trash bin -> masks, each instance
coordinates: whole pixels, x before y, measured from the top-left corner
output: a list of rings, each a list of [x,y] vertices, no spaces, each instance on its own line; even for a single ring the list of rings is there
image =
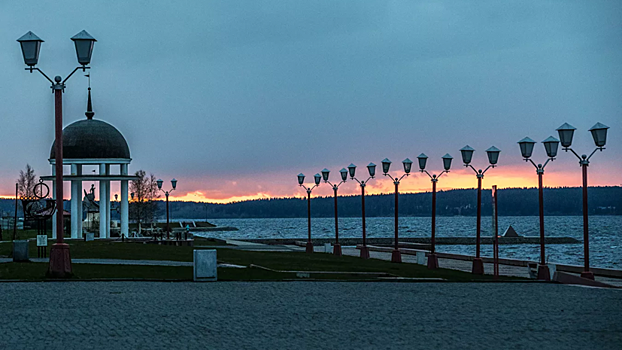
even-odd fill
[[[16,240],[14,241],[13,242],[13,261],[16,262],[28,262],[29,260],[29,254],[28,247],[29,249],[28,241],[26,240]]]

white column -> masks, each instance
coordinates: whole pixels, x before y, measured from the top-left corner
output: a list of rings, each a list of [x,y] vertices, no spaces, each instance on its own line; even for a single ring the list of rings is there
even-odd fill
[[[83,203],[82,201],[83,197],[82,184],[82,180],[76,181],[77,192],[77,196],[76,198],[78,202],[77,231],[78,237],[76,238],[80,239],[82,238],[83,226]],[[77,168],[77,175],[82,176],[82,165],[78,163]]]
[[[128,237],[129,229],[129,211],[128,188],[128,180],[122,180],[121,183],[121,234]],[[121,164],[121,175],[128,175],[128,164]]]
[[[55,239],[57,238],[56,221],[57,217],[56,212],[55,212],[52,217],[52,238]],[[56,181],[52,179],[52,198],[56,200]],[[52,164],[52,176],[55,176],[56,173],[54,164]]]
[[[111,190],[110,181],[106,181],[106,194],[107,192],[106,199],[107,204],[106,207],[107,209],[106,214],[107,218],[106,219],[107,223],[106,230],[106,237],[109,238],[111,237],[110,233],[111,219],[111,203],[110,205]],[[106,174],[109,175],[111,174],[110,169],[110,164],[106,164]]]
[[[77,192],[77,180],[71,180],[71,197],[70,201],[71,213],[71,238],[73,239],[78,238],[77,226],[78,216],[78,204],[79,202],[77,198],[79,194]],[[71,175],[77,175],[77,164],[71,164]]]
[[[99,226],[99,234],[100,238],[107,238],[106,233],[107,235],[107,214],[106,216],[107,208],[107,204],[106,197],[107,193],[106,188],[105,181],[101,180],[99,182]],[[106,175],[106,169],[105,164],[100,164],[99,175]]]

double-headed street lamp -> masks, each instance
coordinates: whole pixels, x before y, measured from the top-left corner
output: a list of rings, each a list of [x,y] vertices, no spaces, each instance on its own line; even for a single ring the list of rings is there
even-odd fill
[[[52,247],[50,253],[49,274],[55,277],[66,277],[72,273],[71,261],[69,249],[68,245],[64,243],[63,234],[63,178],[63,150],[62,133],[63,129],[62,112],[62,94],[64,91],[66,81],[79,69],[84,70],[91,68],[86,66],[90,63],[95,40],[90,34],[83,30],[70,39],[74,42],[78,61],[81,66],[74,69],[64,80],[59,76],[55,76],[53,81],[42,71],[36,67],[39,57],[42,40],[30,31],[17,40],[20,44],[25,64],[27,65],[30,72],[37,71],[43,75],[50,83],[55,96],[55,157],[56,207],[61,209],[57,210],[56,225],[57,241]]]
[[[171,181],[172,188],[170,191],[166,191],[162,189],[163,181],[164,180],[158,179],[157,182],[158,189],[165,193],[166,201],[166,210],[167,224],[166,228],[167,234],[167,241],[169,238],[170,229],[169,214],[169,194],[176,189],[177,181],[174,177]]]
[[[576,128],[566,123],[565,123],[557,129],[564,152],[569,150],[579,159],[579,163],[582,168],[583,216],[584,240],[584,270],[581,274],[581,277],[594,279],[594,275],[589,269],[589,239],[588,216],[588,195],[587,168],[589,165],[589,160],[597,150],[603,151],[605,146],[608,126],[597,122],[590,130],[596,147],[588,157],[586,154],[579,156],[571,147],[573,135]]]
[[[395,186],[395,197],[394,216],[395,214],[394,231],[395,236],[394,249],[392,252],[392,256],[391,261],[395,263],[401,263],[401,254],[399,250],[398,239],[398,206],[399,186],[400,182],[404,177],[409,176],[412,166],[412,161],[407,158],[402,162],[405,174],[400,177],[392,177],[389,173],[391,162],[387,157],[382,161],[383,175],[388,176],[393,182]]]
[[[337,208],[338,194],[338,189],[340,185],[346,182],[348,174],[348,170],[344,168],[340,169],[341,180],[338,184],[333,184],[329,181],[329,177],[330,171],[325,168],[321,171],[324,182],[332,186],[334,193],[334,202],[335,224],[335,238],[336,238],[334,247],[333,254],[337,256],[342,256],[342,252],[341,247],[339,243],[338,226],[338,212]]]
[[[488,167],[482,171],[481,169],[477,170],[471,165],[470,165],[474,151],[474,149],[467,145],[460,150],[463,162],[465,167],[470,167],[476,174],[478,180],[477,203],[477,214],[476,237],[476,256],[473,261],[472,272],[474,274],[484,274],[484,268],[482,259],[480,257],[480,245],[481,223],[481,192],[482,180],[486,171],[491,168],[495,168],[499,158],[500,150],[494,146],[493,146],[486,150],[489,162]]]
[[[359,184],[361,188],[362,208],[362,233],[363,245],[360,251],[360,257],[363,259],[370,259],[369,250],[366,244],[366,229],[365,202],[365,187],[369,180],[374,178],[375,174],[375,169],[376,165],[373,163],[368,163],[367,168],[369,173],[369,177],[366,180],[362,181],[359,180],[355,177],[356,165],[352,164],[348,165],[348,169],[351,179],[355,180]]]
[[[427,268],[434,269],[438,268],[438,258],[435,249],[435,240],[436,218],[436,185],[440,177],[445,173],[449,173],[453,157],[447,153],[442,157],[444,169],[439,175],[432,175],[425,169],[428,157],[423,153],[418,156],[420,172],[425,172],[430,177],[432,184],[432,208],[431,231],[431,252],[428,256]]]
[[[306,187],[304,184],[305,174],[301,173],[297,175],[299,186],[305,189],[307,193],[308,225],[308,238],[306,246],[306,253],[313,253],[314,251],[313,244],[311,240],[311,207],[310,205],[311,193],[314,188],[320,185],[321,180],[321,176],[318,172],[314,176],[314,180],[315,184],[311,187]]]
[[[540,237],[540,263],[538,267],[538,275],[536,279],[548,281],[550,280],[550,272],[546,264],[545,255],[544,215],[543,206],[543,178],[544,170],[549,161],[553,161],[557,154],[559,143],[560,141],[551,136],[550,137],[541,142],[544,144],[548,159],[544,164],[537,164],[530,158],[532,154],[534,146],[536,142],[528,137],[526,137],[518,142],[522,156],[526,162],[529,161],[536,169],[538,176],[539,198]]]

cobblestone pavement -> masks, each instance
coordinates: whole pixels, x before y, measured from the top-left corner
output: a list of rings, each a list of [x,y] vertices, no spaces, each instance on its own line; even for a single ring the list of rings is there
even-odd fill
[[[622,342],[622,291],[618,290],[531,283],[365,283],[343,282],[246,282],[191,283],[129,282],[45,282],[41,283],[0,283],[0,301],[3,323],[0,329],[0,349],[339,349],[619,349]],[[57,304],[54,299],[61,299],[63,304]]]

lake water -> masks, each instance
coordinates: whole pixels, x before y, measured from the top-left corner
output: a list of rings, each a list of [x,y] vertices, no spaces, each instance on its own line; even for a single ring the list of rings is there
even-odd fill
[[[240,231],[208,232],[208,236],[219,238],[299,238],[306,241],[307,233],[307,218],[273,219],[210,219],[209,221],[219,226],[236,226]],[[590,221],[590,266],[622,269],[622,216],[591,216]],[[568,236],[583,241],[582,216],[545,217],[545,235],[550,236]],[[468,236],[475,236],[476,217],[437,217],[437,237]],[[583,243],[579,244],[552,244],[545,246],[548,262],[578,265],[583,265]],[[525,217],[499,217],[499,233],[503,234],[510,224],[520,235],[539,236],[539,219],[536,215]],[[399,237],[430,237],[431,217],[405,217],[399,219]],[[500,245],[499,257],[539,261],[539,245],[522,244],[520,245]],[[381,217],[371,217],[367,219],[367,237],[393,237],[393,218]],[[334,218],[312,218],[312,237],[321,238],[334,238]],[[361,218],[339,218],[340,237],[361,237]],[[475,255],[475,245],[438,245],[436,251]],[[492,217],[482,217],[482,236],[492,236]],[[492,256],[492,245],[481,245],[481,256]]]

